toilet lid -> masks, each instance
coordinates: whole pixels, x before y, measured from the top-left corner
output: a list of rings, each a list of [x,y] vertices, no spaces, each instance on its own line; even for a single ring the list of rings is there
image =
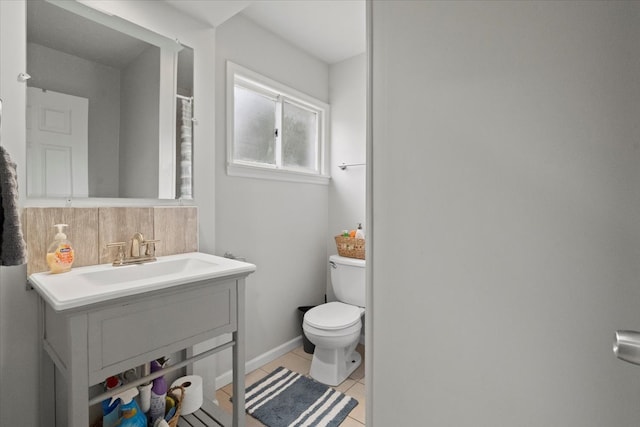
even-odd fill
[[[304,317],[304,322],[313,327],[320,329],[331,330],[342,329],[354,325],[360,320],[361,314],[361,310],[359,307],[338,302],[332,302],[320,305],[308,311]]]

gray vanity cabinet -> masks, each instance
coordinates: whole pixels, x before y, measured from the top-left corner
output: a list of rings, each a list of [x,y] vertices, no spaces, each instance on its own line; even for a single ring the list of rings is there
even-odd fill
[[[185,350],[186,359],[173,364],[169,371],[189,367],[192,363],[229,347],[233,348],[233,379],[234,407],[232,417],[225,414],[209,401],[214,396],[205,396],[205,403],[199,414],[182,419],[179,426],[204,425],[201,421],[190,425],[189,418],[208,419],[206,426],[244,426],[244,292],[246,274],[190,283],[133,296],[106,301],[63,311],[55,311],[42,297],[39,302],[41,350],[41,386],[40,405],[42,426],[56,425],[54,419],[56,388],[54,381],[54,365],[66,382],[67,426],[72,427],[88,427],[93,420],[89,420],[89,406],[100,402],[107,394],[91,395],[90,386],[102,383],[106,378],[136,367],[157,358]],[[195,354],[193,350],[194,345],[231,332],[231,340],[209,350]],[[154,378],[151,376],[138,380],[140,384]]]

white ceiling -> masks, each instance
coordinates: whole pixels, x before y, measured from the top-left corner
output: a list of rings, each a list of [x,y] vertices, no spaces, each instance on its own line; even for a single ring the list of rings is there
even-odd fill
[[[234,0],[164,0],[170,5],[181,12],[213,27],[219,26],[234,15],[241,13],[247,18],[328,64],[332,64],[365,52],[365,0],[260,0],[256,1]],[[128,37],[80,18],[69,12],[42,0],[27,2],[28,39],[33,42],[118,68],[122,66],[144,49],[145,44],[132,39],[128,42]],[[89,48],[82,47],[93,41]]]
[[[119,69],[125,66],[147,48],[149,44],[140,40],[87,19],[48,2],[29,0],[27,4],[27,40],[37,44]]]
[[[253,1],[245,0],[165,0],[165,2],[184,13],[199,21],[214,27],[216,27],[250,5]]]
[[[262,27],[278,35],[298,47],[329,64],[336,63],[365,51],[365,0],[265,0],[253,1],[221,0],[164,0],[175,8],[192,17],[215,27],[219,25],[237,13],[241,13]]]

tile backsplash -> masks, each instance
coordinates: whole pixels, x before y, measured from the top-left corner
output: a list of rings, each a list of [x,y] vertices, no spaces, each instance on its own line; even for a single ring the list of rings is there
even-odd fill
[[[116,248],[106,248],[107,243],[123,241],[128,243],[135,232],[141,232],[146,239],[157,239],[161,241],[156,244],[156,255],[159,256],[198,251],[197,207],[188,206],[184,207],[107,207],[85,208],[38,208],[30,207],[23,209],[22,218],[23,233],[27,244],[28,257],[27,274],[49,270],[44,259],[49,245],[53,242],[56,231],[53,225],[60,223],[68,224],[66,233],[74,248],[75,254],[74,267],[108,263],[114,259]]]

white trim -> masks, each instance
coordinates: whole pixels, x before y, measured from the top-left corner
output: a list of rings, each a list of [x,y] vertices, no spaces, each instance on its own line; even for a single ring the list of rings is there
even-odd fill
[[[265,353],[264,353],[245,363],[245,372],[249,373],[271,362],[297,348],[303,344],[303,336],[301,335],[297,337]],[[232,371],[228,371],[215,378],[215,382],[216,390],[232,383]],[[359,339],[360,344],[365,345],[365,336],[362,332]]]
[[[307,106],[312,110],[316,110],[320,107],[327,110],[329,109],[329,105],[313,97],[295,89],[278,82],[270,78],[230,61],[227,61],[227,84],[231,83],[231,89],[233,89],[234,80],[237,78],[246,82],[255,87],[261,87],[268,93],[273,93],[274,90],[297,102]]]
[[[235,63],[227,60],[226,73],[226,126],[227,148],[227,175],[232,176],[239,176],[252,178],[328,185],[330,177],[329,173],[330,115],[330,108],[328,104]],[[241,80],[241,86],[266,94],[274,94],[274,91],[281,93],[293,105],[309,109],[318,115],[318,138],[317,161],[318,173],[310,172],[301,172],[290,169],[273,168],[266,165],[241,162],[233,159],[234,123],[234,88],[237,80]]]
[[[249,373],[271,362],[297,348],[301,346],[303,342],[301,335],[293,339],[265,353],[264,353],[245,363],[245,372]],[[221,375],[217,376],[215,381],[216,389],[226,386],[232,382],[232,371],[227,371]]]
[[[135,207],[158,206],[196,206],[196,202],[192,199],[147,199],[125,198],[98,198],[90,197],[88,198],[27,198],[23,203],[23,207],[115,207]]]
[[[253,166],[248,164],[234,163],[227,163],[227,174],[231,176],[282,181],[316,184],[329,185],[330,177],[326,175],[318,175],[290,170]]]
[[[365,411],[365,424],[369,427],[374,427],[373,409],[376,399],[374,388],[375,345],[374,274],[374,261],[375,257],[374,244],[375,230],[373,202],[374,179],[373,124],[373,98],[374,94],[373,87],[374,66],[373,49],[373,22],[374,6],[373,0],[366,0],[366,60],[367,64],[366,87],[366,162],[368,166],[366,170],[366,209],[365,218],[368,229],[365,250],[367,255],[366,272],[366,299],[365,318],[369,320],[365,321],[365,376],[366,380],[365,385],[366,406]],[[381,118],[384,124],[385,118]]]

